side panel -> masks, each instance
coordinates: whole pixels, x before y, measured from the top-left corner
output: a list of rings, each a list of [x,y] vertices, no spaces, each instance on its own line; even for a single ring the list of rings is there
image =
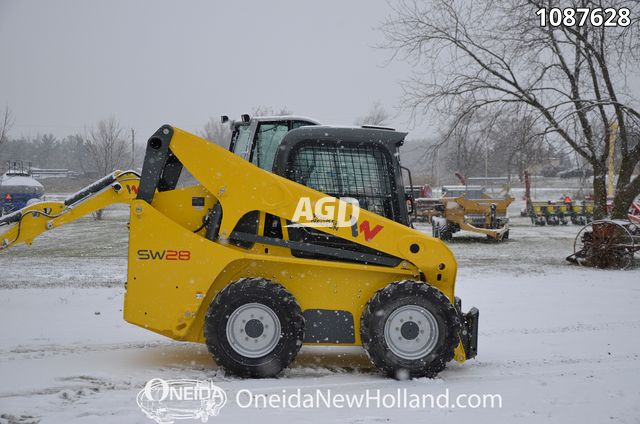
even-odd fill
[[[316,309],[349,311],[354,318],[354,344],[360,344],[359,321],[364,306],[377,290],[394,281],[420,278],[415,270],[382,267],[314,260],[308,260],[264,254],[251,254],[244,250],[208,240],[189,232],[143,201],[136,201],[132,208],[127,291],[125,297],[124,317],[129,322],[174,339],[203,342],[203,325],[207,308],[217,293],[229,283],[243,277],[261,277],[270,279],[284,285],[296,298],[303,310]]]

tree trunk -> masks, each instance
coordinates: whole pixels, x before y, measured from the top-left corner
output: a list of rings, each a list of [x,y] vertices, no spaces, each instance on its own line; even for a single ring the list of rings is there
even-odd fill
[[[626,219],[628,214],[629,209],[631,204],[634,200],[636,196],[636,193],[629,189],[627,189],[617,193],[614,199],[613,208],[612,212],[611,217],[615,219]]]
[[[593,179],[594,199],[594,220],[607,218],[607,211],[606,204],[607,200],[606,177],[606,166],[598,163],[594,163],[593,166],[594,175]]]
[[[104,209],[99,209],[92,213],[93,216],[95,220],[102,220],[104,211]]]
[[[637,164],[637,162],[629,155],[622,158],[616,186],[616,192],[613,205],[612,218],[619,219],[626,219],[630,205],[638,194],[638,190],[634,190],[633,184],[631,180],[634,169]]]

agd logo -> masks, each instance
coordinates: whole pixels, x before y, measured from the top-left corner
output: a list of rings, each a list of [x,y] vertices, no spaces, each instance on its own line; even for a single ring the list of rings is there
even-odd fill
[[[357,224],[360,210],[359,203],[357,199],[349,197],[342,197],[339,199],[330,196],[320,198],[313,206],[309,197],[301,197],[292,218],[293,224],[287,225],[290,227],[329,227],[335,229],[339,227],[352,227]],[[351,214],[348,214],[349,204],[351,207]]]
[[[136,400],[138,405],[148,418],[155,420],[159,424],[165,424],[172,423],[176,420],[192,419],[198,419],[202,422],[207,422],[210,416],[217,416],[227,401],[226,393],[219,387],[208,381],[186,379],[166,380],[159,378],[155,378],[148,381],[144,388],[138,394]]]

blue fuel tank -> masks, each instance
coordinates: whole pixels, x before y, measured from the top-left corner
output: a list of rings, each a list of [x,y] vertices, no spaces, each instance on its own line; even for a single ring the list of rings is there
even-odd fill
[[[29,168],[22,166],[12,166],[7,172],[0,177],[0,215],[12,212],[20,209],[26,206],[30,200],[40,200],[44,194],[44,186],[32,177],[32,176]]]

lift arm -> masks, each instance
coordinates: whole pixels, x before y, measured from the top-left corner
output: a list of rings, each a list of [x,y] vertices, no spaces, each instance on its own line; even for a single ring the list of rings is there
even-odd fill
[[[19,243],[31,244],[36,237],[47,231],[74,221],[91,213],[116,203],[124,203],[129,204],[136,198],[140,177],[135,171],[115,171],[69,197],[63,201],[44,201],[33,204],[7,215],[0,217],[0,251]]]

